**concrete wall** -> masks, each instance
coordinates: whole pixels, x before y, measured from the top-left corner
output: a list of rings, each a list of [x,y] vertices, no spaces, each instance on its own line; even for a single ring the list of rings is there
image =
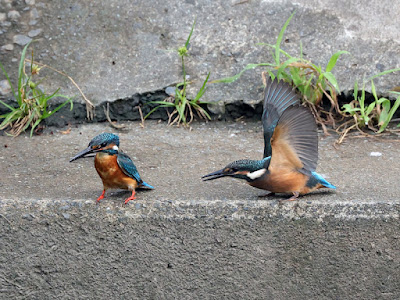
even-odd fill
[[[1,282],[0,297],[4,299],[28,298],[33,299],[120,299],[398,299],[400,295],[400,238],[398,220],[400,206],[387,203],[376,204],[362,203],[352,206],[347,203],[322,204],[292,203],[281,206],[269,201],[138,201],[136,205],[123,208],[111,204],[94,206],[92,202],[74,201],[41,201],[30,202],[0,201],[0,246]]]

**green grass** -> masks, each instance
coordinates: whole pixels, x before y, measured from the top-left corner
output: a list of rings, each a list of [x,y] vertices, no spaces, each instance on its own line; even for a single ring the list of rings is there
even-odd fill
[[[314,105],[319,105],[324,94],[329,98],[335,108],[339,110],[337,102],[337,92],[340,91],[337,81],[332,71],[341,55],[349,53],[346,51],[338,51],[332,55],[328,63],[325,68],[315,64],[310,61],[303,58],[302,47],[300,44],[300,57],[292,56],[281,48],[281,44],[286,30],[295,13],[293,13],[286,21],[279,33],[275,44],[260,43],[259,45],[266,46],[271,49],[272,62],[266,62],[246,65],[242,71],[232,77],[228,77],[212,81],[212,83],[230,83],[236,81],[245,71],[261,67],[266,67],[266,70],[273,79],[283,80],[292,84],[301,92],[304,101],[311,103]],[[325,92],[329,89],[329,93]]]
[[[289,24],[295,13],[293,13],[286,21],[280,31],[275,44],[260,43],[259,45],[266,46],[271,49],[272,62],[267,62],[247,64],[239,73],[233,76],[212,81],[211,83],[231,83],[237,80],[246,71],[260,67],[264,67],[272,79],[276,78],[283,81],[290,83],[298,89],[302,96],[304,102],[309,103],[311,108],[314,112],[318,123],[321,124],[326,134],[327,134],[325,123],[331,123],[334,127],[335,121],[335,116],[348,118],[336,130],[344,136],[350,130],[354,128],[362,129],[368,128],[378,133],[384,132],[400,105],[400,96],[392,103],[389,99],[377,96],[373,79],[400,70],[396,69],[387,70],[373,76],[366,81],[371,83],[371,89],[374,100],[371,104],[365,106],[366,86],[365,82],[359,92],[357,81],[354,86],[354,98],[352,102],[344,105],[340,109],[337,98],[337,94],[340,90],[337,80],[332,72],[339,58],[344,54],[349,54],[349,52],[341,50],[334,53],[330,58],[326,66],[323,67],[303,58],[302,47],[300,43],[300,57],[292,56],[281,48],[284,34]],[[320,104],[324,95],[331,103],[331,110],[327,113],[321,109]],[[398,92],[392,91],[389,93],[400,95]]]
[[[10,127],[8,134],[13,136],[17,136],[26,130],[31,126],[30,135],[31,137],[35,129],[40,123],[42,121],[55,113],[67,104],[70,103],[71,111],[73,107],[73,103],[71,98],[58,93],[59,89],[49,95],[40,88],[40,83],[43,81],[33,81],[39,74],[40,69],[39,66],[33,63],[33,51],[32,54],[32,59],[29,68],[30,68],[28,73],[26,73],[26,53],[30,43],[28,43],[24,48],[22,52],[18,70],[18,75],[17,92],[16,92],[4,67],[0,61],[0,67],[9,83],[11,87],[12,92],[17,103],[17,108],[13,107],[0,100],[0,104],[1,104],[10,110],[7,114],[0,115],[0,119],[3,119],[0,125],[0,131]],[[48,105],[49,101],[57,97],[65,98],[66,101],[57,106],[54,110],[50,111],[48,109]]]
[[[400,69],[391,69],[372,76],[363,83],[361,90],[359,90],[358,84],[356,81],[354,85],[353,100],[349,103],[342,106],[342,113],[351,118],[349,121],[344,123],[339,127],[345,128],[341,133],[343,134],[354,128],[361,130],[364,128],[368,128],[377,133],[382,133],[387,127],[400,105],[400,93],[395,91],[389,91],[390,94],[398,95],[393,104],[390,100],[384,97],[378,97],[373,79],[393,72],[400,71]],[[370,88],[373,100],[370,104],[366,105],[366,82],[370,83]]]
[[[209,72],[196,96],[192,99],[188,99],[186,90],[189,83],[186,78],[185,59],[189,54],[188,49],[191,37],[193,33],[195,25],[195,21],[194,21],[189,35],[184,46],[181,47],[176,50],[181,61],[183,81],[175,86],[175,95],[167,98],[162,101],[151,101],[146,104],[156,104],[156,106],[146,115],[144,119],[148,117],[155,111],[161,108],[166,108],[169,115],[169,119],[168,124],[171,125],[176,124],[178,125],[182,123],[185,125],[189,125],[194,119],[194,113],[197,113],[199,118],[207,119],[211,119],[210,115],[207,112],[202,106],[203,105],[208,104],[208,102],[201,101],[201,98],[204,94],[206,90],[206,85],[210,75]],[[172,108],[172,112],[168,111]]]

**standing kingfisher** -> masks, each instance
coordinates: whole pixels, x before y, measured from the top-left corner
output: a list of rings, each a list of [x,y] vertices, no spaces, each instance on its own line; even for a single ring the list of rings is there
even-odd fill
[[[268,195],[276,193],[290,193],[294,195],[287,200],[295,200],[300,195],[306,194],[320,188],[336,188],[315,171],[318,158],[318,135],[316,122],[310,110],[300,105],[300,100],[291,86],[284,82],[274,81],[268,78],[264,96],[262,122],[264,134],[264,158],[260,160],[239,160],[231,163],[222,169],[202,177],[204,181],[211,180],[227,176],[246,180],[251,186],[269,191]]]
[[[144,188],[153,189],[153,187],[142,180],[138,172],[136,167],[130,157],[119,150],[119,138],[117,135],[109,133],[102,133],[93,138],[90,142],[88,147],[70,159],[70,162],[86,156],[92,153],[96,153],[94,162],[95,168],[102,180],[104,189],[101,195],[97,200],[98,203],[103,198],[107,189],[114,188],[126,189],[132,191],[132,195],[125,200],[125,204],[135,199],[135,188]]]

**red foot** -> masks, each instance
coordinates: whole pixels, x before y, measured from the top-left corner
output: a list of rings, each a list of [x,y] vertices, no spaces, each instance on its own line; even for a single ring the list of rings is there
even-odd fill
[[[299,192],[293,192],[293,196],[287,199],[283,199],[279,201],[281,202],[292,201],[298,200],[299,194]]]
[[[104,189],[100,197],[98,197],[97,202],[98,203],[102,198],[103,200],[106,190]]]
[[[126,204],[131,200],[135,200],[136,199],[135,195],[135,191],[136,190],[132,191],[132,195],[130,197],[125,200],[124,204]]]

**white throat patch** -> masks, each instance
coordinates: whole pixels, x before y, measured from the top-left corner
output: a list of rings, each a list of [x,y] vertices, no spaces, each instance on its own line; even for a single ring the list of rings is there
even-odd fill
[[[117,145],[114,145],[112,148],[113,150],[118,151],[118,149],[119,149]]]
[[[246,174],[250,179],[254,180],[261,177],[262,175],[266,173],[267,170],[264,168],[259,170]]]

